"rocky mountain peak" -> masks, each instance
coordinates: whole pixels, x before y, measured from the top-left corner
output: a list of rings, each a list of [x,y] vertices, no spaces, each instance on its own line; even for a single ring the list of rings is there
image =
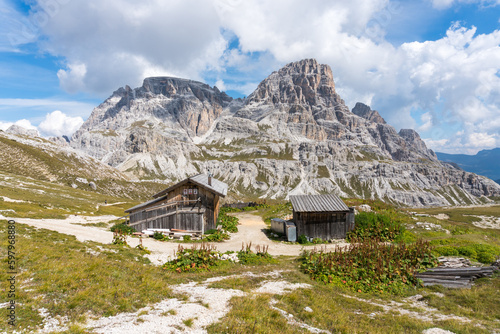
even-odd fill
[[[39,137],[40,135],[37,129],[28,129],[24,127],[14,124],[7,128],[6,132],[9,133],[19,135],[24,135],[32,137]]]
[[[358,102],[352,110],[352,114],[353,113],[361,117],[376,123],[382,124],[386,124],[386,122],[380,115],[377,110],[372,110],[369,106],[364,104],[360,102]]]
[[[121,88],[94,110],[80,130],[72,137],[71,145],[135,177],[177,180],[208,170],[229,184],[235,199],[254,198],[285,198],[290,194],[333,192],[346,197],[370,197],[408,205],[442,205],[481,202],[475,196],[491,196],[500,194],[500,186],[492,181],[442,164],[414,130],[403,129],[399,132],[384,121],[378,112],[361,103],[356,104],[352,113],[336,92],[331,70],[328,65],[322,65],[313,59],[306,59],[286,65],[263,80],[249,98],[233,100],[216,88],[191,80],[167,77],[146,78],[142,86],[134,89],[127,86]]]
[[[300,104],[312,106],[321,104],[330,107],[338,103],[340,99],[336,93],[333,78],[332,70],[328,65],[320,64],[314,59],[307,59],[296,62],[289,63],[278,71],[274,72],[267,78],[260,83],[255,92],[250,95],[246,104],[265,102],[275,104]]]
[[[164,96],[168,97],[192,95],[202,102],[206,101],[218,103],[222,105],[225,102],[229,102],[233,99],[223,92],[220,92],[217,87],[211,87],[207,84],[193,80],[171,77],[151,77],[144,79],[142,87],[138,89],[142,94],[164,95]]]

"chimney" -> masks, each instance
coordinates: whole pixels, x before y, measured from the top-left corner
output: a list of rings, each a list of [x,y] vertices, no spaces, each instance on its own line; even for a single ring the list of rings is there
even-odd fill
[[[212,186],[212,175],[209,171],[208,176],[208,185],[211,186]]]

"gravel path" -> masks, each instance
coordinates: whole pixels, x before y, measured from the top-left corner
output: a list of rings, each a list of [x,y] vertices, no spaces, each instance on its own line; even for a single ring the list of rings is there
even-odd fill
[[[247,212],[242,212],[234,215],[240,220],[239,232],[231,235],[231,239],[227,241],[215,244],[218,250],[222,252],[229,251],[237,251],[241,250],[243,244],[247,244],[251,243],[254,250],[256,245],[264,246],[268,246],[268,252],[272,255],[281,255],[298,256],[304,248],[311,249],[316,246],[309,246],[293,245],[280,242],[276,242],[269,239],[264,232],[267,227],[261,217]],[[40,219],[14,218],[16,222],[25,224],[39,228],[43,228],[56,231],[62,233],[76,236],[79,241],[93,241],[106,244],[110,244],[113,238],[113,233],[106,229],[96,227],[80,225],[102,222],[106,222],[118,218],[114,216],[80,216],[72,215],[64,219]],[[180,243],[158,241],[151,238],[143,238],[143,245],[153,252],[149,257],[154,264],[163,264],[173,255]],[[139,239],[135,238],[129,238],[128,242],[130,246],[134,247],[139,244]],[[340,242],[336,244],[320,245],[329,249],[334,249],[335,245],[346,246],[346,242]],[[184,247],[191,247],[192,244],[186,243]]]

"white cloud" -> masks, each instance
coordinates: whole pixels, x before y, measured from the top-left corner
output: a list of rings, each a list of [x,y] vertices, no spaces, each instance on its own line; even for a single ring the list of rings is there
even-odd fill
[[[71,93],[74,93],[85,89],[84,79],[87,71],[85,64],[68,64],[67,70],[61,69],[56,73],[60,81],[60,84],[63,89]]]
[[[407,43],[397,46],[386,42],[385,36],[391,22],[413,14],[403,12],[397,1],[381,0],[358,0],[347,2],[320,0],[305,1],[295,0],[217,0],[205,1],[185,0],[136,2],[131,0],[111,0],[104,2],[90,1],[59,1],[56,10],[35,9],[29,19],[33,20],[37,13],[50,12],[49,19],[38,26],[43,35],[43,49],[66,60],[65,66],[58,73],[61,86],[68,91],[88,91],[106,97],[114,90],[125,84],[138,87],[146,75],[172,75],[201,80],[203,71],[211,70],[227,90],[237,89],[248,95],[264,77],[256,78],[253,73],[269,73],[285,63],[311,57],[332,67],[337,88],[348,105],[352,107],[358,101],[366,102],[379,111],[388,122],[398,128],[416,128],[429,134],[432,140],[443,145],[442,136],[447,135],[446,149],[473,148],[477,145],[489,145],[493,142],[470,134],[482,134],[487,138],[500,131],[500,31],[477,35],[475,27],[465,28],[455,22],[442,38],[432,41]],[[498,5],[500,0],[430,0],[435,8],[444,8],[463,3],[474,3],[482,7]],[[225,70],[230,67],[237,68],[251,77],[244,80],[228,80]],[[449,129],[451,123],[460,128],[469,127],[462,135],[438,132],[436,128]],[[423,111],[421,122],[415,122],[410,112],[416,109]],[[231,36],[238,40],[239,48],[228,50],[227,46]]]
[[[221,91],[226,91],[227,89],[225,84],[223,80],[220,79],[216,81],[215,86]]]
[[[1,122],[0,120],[0,129],[4,131],[8,129],[9,127],[13,125],[17,125],[22,127],[26,129],[30,129],[37,130],[37,127],[33,125],[32,125],[30,121],[26,119],[20,119],[22,120],[18,120],[15,122]]]
[[[47,114],[44,121],[39,124],[39,129],[44,135],[49,136],[60,136],[65,135],[70,136],[76,131],[80,128],[83,123],[83,119],[80,117],[70,117],[58,110],[51,113]]]
[[[425,131],[429,130],[432,126],[433,124],[433,120],[432,115],[429,111],[421,115],[421,121],[424,123],[417,129],[420,131]]]
[[[40,29],[47,38],[41,43],[43,49],[55,55],[62,55],[66,60],[66,66],[60,70],[58,74],[62,88],[70,92],[77,91],[87,91],[106,97],[114,90],[126,84],[137,86],[141,84],[145,74],[166,74],[201,80],[200,71],[216,66],[226,47],[226,42],[220,31],[220,19],[212,3],[208,1],[184,0],[175,0],[171,1],[155,0],[140,2],[129,0],[114,0],[104,1],[90,0],[88,1],[66,1],[57,7],[57,11]],[[41,5],[37,5],[31,16],[45,12]]]
[[[439,9],[446,9],[451,7],[454,5],[463,3],[464,4],[477,4],[483,7],[490,7],[500,5],[500,1],[498,0],[431,0],[434,8]]]

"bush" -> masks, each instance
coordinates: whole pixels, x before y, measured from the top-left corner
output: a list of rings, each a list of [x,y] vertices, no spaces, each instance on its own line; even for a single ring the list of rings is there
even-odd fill
[[[179,273],[189,271],[199,271],[210,270],[211,267],[220,265],[223,260],[220,259],[221,255],[213,245],[202,244],[199,248],[195,245],[190,249],[186,249],[179,245],[175,259],[164,264],[162,268],[166,270],[171,270]]]
[[[240,263],[245,265],[250,264],[257,264],[272,263],[276,261],[273,258],[268,252],[268,246],[256,246],[256,253],[251,251],[251,243],[236,254],[238,258]]]
[[[408,244],[416,242],[417,238],[413,233],[407,230],[403,230],[405,231],[396,238],[397,242],[401,243],[405,243]]]
[[[458,256],[459,254],[458,249],[452,246],[441,246],[443,247],[438,247],[434,249],[434,252],[440,255],[441,256]]]
[[[437,265],[438,261],[432,253],[429,243],[419,240],[414,244],[410,245],[403,244],[399,245],[384,245],[372,239],[362,243],[351,244],[347,250],[338,247],[332,252],[305,251],[301,256],[301,268],[314,280],[340,285],[359,292],[383,292],[400,293],[410,286],[419,286],[421,282],[413,275],[417,272]]]
[[[204,236],[204,240],[211,242],[218,242],[226,240],[230,238],[229,234],[225,233],[224,231],[216,230],[212,233]]]
[[[127,238],[127,234],[120,231],[116,231],[114,232],[113,233],[113,237],[112,244],[119,245],[128,246],[128,244],[126,240]]]
[[[166,237],[162,232],[154,231],[153,237],[154,239],[162,241],[167,240],[169,239],[167,235]]]
[[[124,223],[118,223],[114,225],[110,228],[111,233],[112,232],[118,232],[123,234],[130,235],[136,231],[134,228],[129,226]]]
[[[479,262],[487,264],[493,262],[500,253],[500,248],[495,246],[484,244],[471,244],[464,246],[457,247],[451,246],[445,246],[437,247],[434,252],[442,256],[463,256]]]
[[[221,225],[222,228],[228,232],[234,233],[238,232],[238,227],[237,229],[238,222],[238,218],[236,217],[228,216],[226,212],[230,212],[235,211],[231,208],[225,207],[222,207],[220,210],[216,225]]]
[[[496,256],[490,253],[484,252],[477,254],[477,260],[482,263],[489,264],[495,261],[496,260]]]
[[[378,239],[384,242],[397,240],[405,230],[403,224],[398,220],[392,218],[388,215],[384,214],[380,214],[373,212],[362,212],[355,216],[355,226],[354,230],[349,232],[346,239],[350,241],[356,240],[357,242],[370,239]]]
[[[461,246],[463,247],[458,247],[457,250],[459,255],[467,257],[471,259],[477,259],[478,255],[476,251],[472,248],[469,246]]]
[[[302,234],[303,235],[300,235],[297,239],[298,243],[301,244],[305,244],[309,243],[307,236],[306,236]]]

